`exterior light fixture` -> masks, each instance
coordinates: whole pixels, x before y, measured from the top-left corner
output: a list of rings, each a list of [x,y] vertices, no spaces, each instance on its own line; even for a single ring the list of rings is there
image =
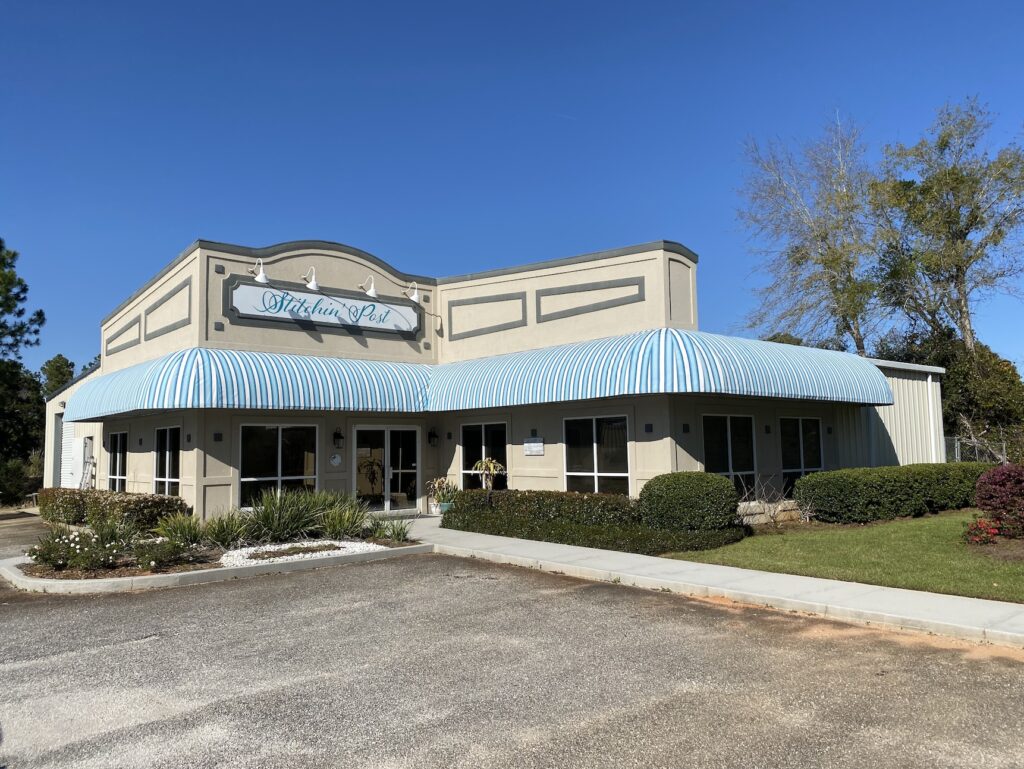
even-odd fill
[[[435,428],[430,428],[427,436],[428,444],[432,447],[437,447],[439,443],[439,436]]]
[[[256,261],[255,268],[249,268],[248,271],[249,274],[255,275],[255,282],[262,284],[268,284],[270,281],[264,270],[262,259],[257,259]]]
[[[366,295],[374,299],[378,298],[378,294],[375,288],[374,279],[372,275],[371,275],[358,287],[363,290]]]
[[[342,428],[336,428],[333,433],[333,444],[335,448],[340,450],[344,448],[345,437],[341,429]]]
[[[301,278],[302,280],[306,282],[306,288],[311,291],[319,291],[320,287],[316,279],[315,267],[311,266]]]
[[[419,302],[418,284],[414,281],[409,284],[409,287],[402,292],[409,300],[415,303]]]

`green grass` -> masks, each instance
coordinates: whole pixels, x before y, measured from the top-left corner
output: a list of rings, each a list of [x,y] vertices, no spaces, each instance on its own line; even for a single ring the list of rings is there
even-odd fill
[[[1015,602],[1024,602],[1024,561],[1002,560],[991,555],[1001,546],[968,546],[959,540],[965,524],[971,520],[973,511],[957,511],[913,519],[907,519],[861,526],[844,526],[825,524],[800,525],[755,535],[736,543],[712,550],[672,553],[666,557],[769,571]]]

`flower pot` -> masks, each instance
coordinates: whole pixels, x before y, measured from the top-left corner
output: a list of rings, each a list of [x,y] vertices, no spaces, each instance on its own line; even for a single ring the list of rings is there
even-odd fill
[[[440,503],[435,502],[431,501],[428,506],[429,514],[436,516],[441,514],[441,508]]]
[[[443,502],[439,504],[441,514],[445,513],[449,511],[454,504],[450,502]]]

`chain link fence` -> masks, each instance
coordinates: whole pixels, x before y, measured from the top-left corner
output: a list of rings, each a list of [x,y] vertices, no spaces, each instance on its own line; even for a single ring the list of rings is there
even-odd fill
[[[994,443],[990,445],[979,445],[955,436],[946,436],[945,441],[947,462],[1000,462],[1007,454],[1007,445],[1005,441]]]

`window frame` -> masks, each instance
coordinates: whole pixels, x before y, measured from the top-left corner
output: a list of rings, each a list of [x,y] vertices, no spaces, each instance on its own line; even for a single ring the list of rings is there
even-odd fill
[[[754,494],[757,483],[758,471],[757,420],[753,414],[735,413],[701,413],[701,467],[703,472],[709,472],[726,477],[736,486],[735,476],[754,475],[754,487],[749,488],[749,494]],[[708,471],[706,467],[706,432],[704,419],[708,417],[727,418],[726,438],[729,467],[729,472],[720,472]],[[743,419],[749,419],[751,423],[751,429],[753,468],[748,471],[735,471],[733,467],[731,422],[732,418]],[[747,498],[741,494],[741,501]]]
[[[154,458],[153,473],[153,493],[164,496],[181,496],[181,461],[182,429],[181,425],[168,425],[154,428],[154,439],[153,454]],[[158,476],[158,470],[159,466],[158,435],[160,431],[169,431],[178,430],[178,478]],[[167,487],[168,483],[177,483],[178,492],[172,495],[167,493]],[[166,467],[170,468],[170,453],[168,450]],[[164,491],[160,491],[160,484],[163,484]]]
[[[815,416],[797,416],[785,415],[778,418],[780,461],[783,484],[785,486],[787,474],[799,473],[801,478],[811,473],[823,471],[825,467],[823,421],[821,417]],[[783,461],[781,444],[782,438],[782,421],[787,419],[797,421],[798,425],[799,446],[801,467],[786,467]],[[816,421],[818,425],[818,444],[820,463],[819,467],[807,467],[806,463],[803,438],[802,421]]]
[[[128,445],[128,430],[122,430],[109,432],[107,437],[108,455],[107,479],[109,491],[127,492],[127,467]],[[115,436],[123,436],[123,442],[117,453],[112,449]],[[113,472],[114,458],[123,458],[119,473]],[[117,488],[119,482],[120,488]]]
[[[315,422],[241,422],[238,426],[238,450],[237,455],[238,461],[237,468],[238,480],[236,488],[239,508],[243,510],[251,510],[251,507],[241,506],[241,488],[243,483],[275,480],[277,493],[280,494],[283,481],[314,479],[314,490],[320,490],[320,435],[319,424]],[[243,432],[246,427],[277,428],[277,476],[245,477],[241,475],[243,444]],[[282,430],[295,427],[314,428],[314,476],[281,476],[282,460]]]
[[[563,491],[568,491],[568,480],[570,476],[577,477],[591,477],[593,481],[593,491],[587,493],[602,493],[597,491],[600,477],[627,478],[627,496],[632,496],[633,485],[632,480],[632,466],[630,444],[630,419],[628,414],[624,413],[609,414],[566,416],[562,418],[562,434],[561,438],[563,459]],[[624,419],[626,424],[626,458],[627,470],[623,473],[617,473],[599,472],[598,467],[598,446],[596,421],[600,419]],[[592,432],[593,472],[568,471],[568,445],[566,433],[566,422],[571,421],[580,421],[589,419],[592,424]]]
[[[493,421],[472,421],[459,424],[459,485],[461,489],[466,489],[465,480],[465,475],[480,475],[479,472],[464,469],[464,451],[463,432],[465,427],[481,427],[481,446],[482,456],[486,458],[486,426],[502,425],[505,431],[505,450],[506,460],[505,465],[506,473],[510,471],[509,432],[509,423],[505,420],[497,420]]]

